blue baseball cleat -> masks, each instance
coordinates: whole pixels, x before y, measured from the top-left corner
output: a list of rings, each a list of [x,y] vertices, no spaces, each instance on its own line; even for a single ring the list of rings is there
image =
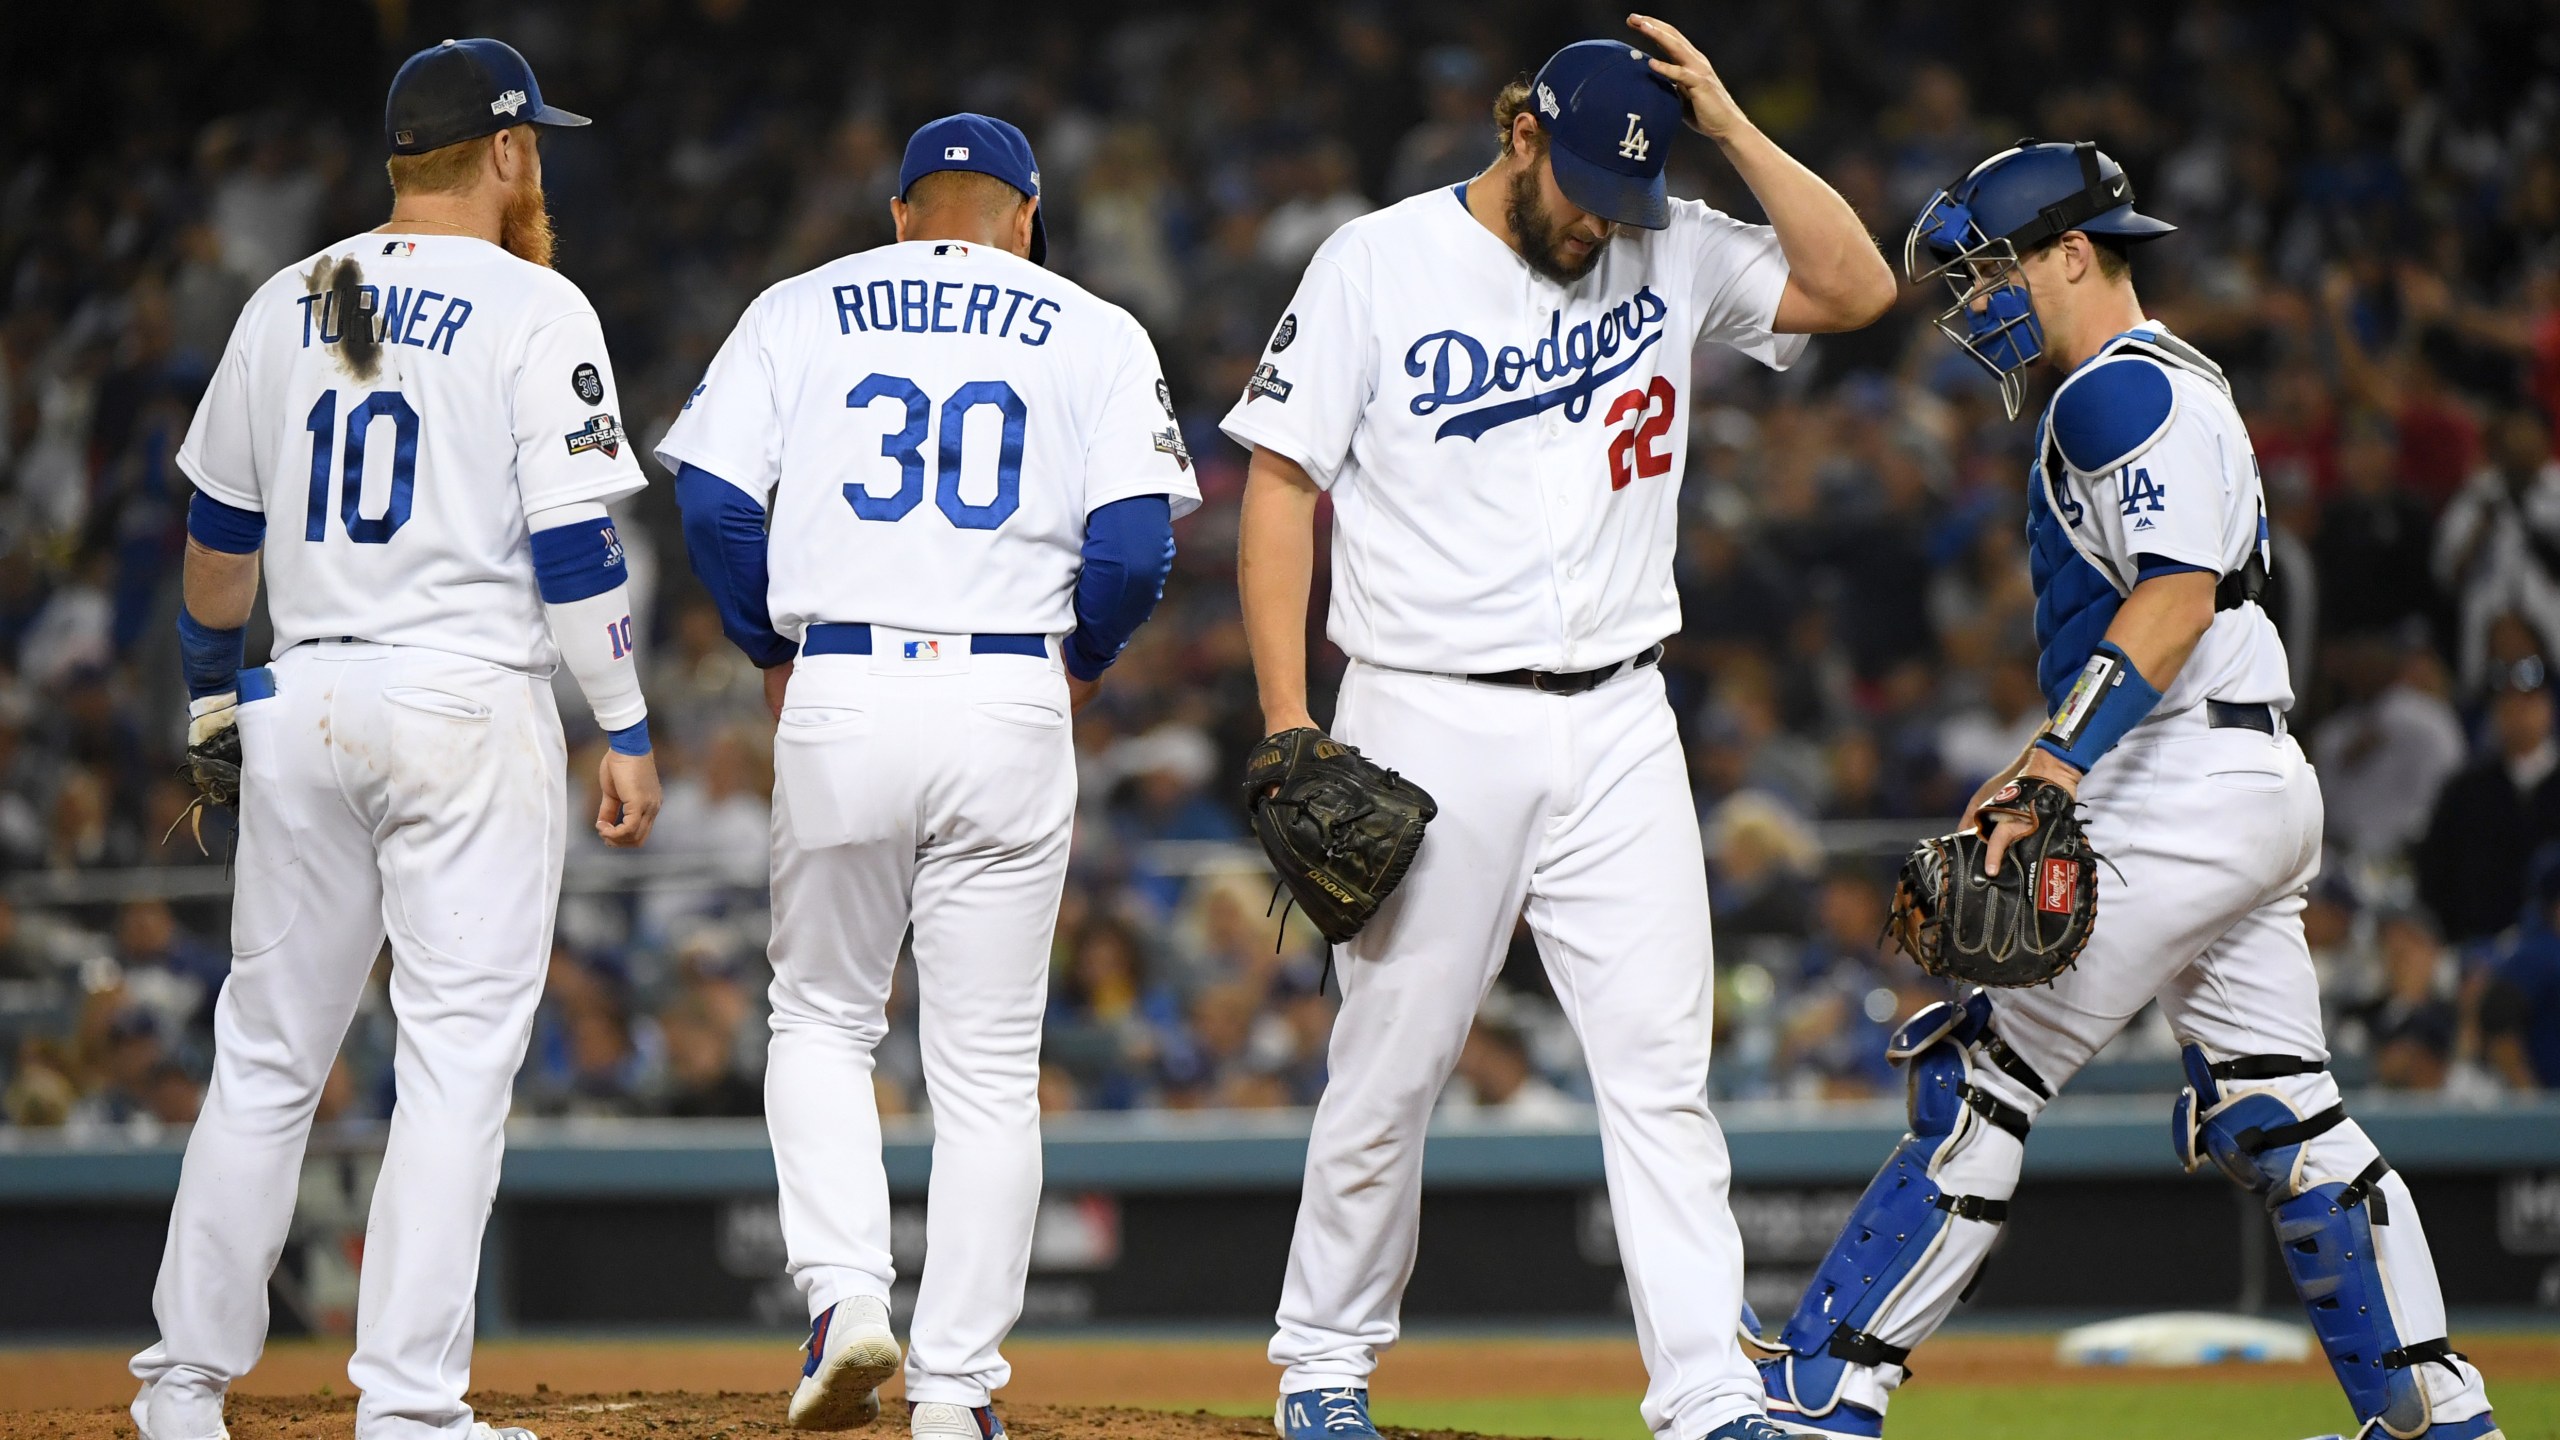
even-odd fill
[[[1754,1415],[1737,1418],[1708,1432],[1701,1440],[1786,1440],[1786,1432],[1765,1417]]]
[[[1789,1372],[1790,1356],[1781,1354],[1778,1358],[1758,1360],[1770,1422],[1784,1435],[1826,1437],[1830,1440],[1877,1440],[1882,1435],[1883,1415],[1845,1400],[1837,1400],[1821,1415],[1807,1416],[1794,1395]]]
[[[1376,1440],[1378,1433],[1368,1414],[1368,1391],[1364,1388],[1345,1387],[1291,1392],[1281,1396],[1275,1411],[1275,1427],[1283,1440]]]
[[[895,1372],[900,1362],[900,1351],[889,1325],[886,1303],[871,1297],[854,1297],[830,1307],[814,1319],[806,1346],[803,1370],[788,1411],[788,1423],[793,1429],[827,1431],[851,1429],[869,1425],[881,1414],[876,1388]]]
[[[2503,1433],[2498,1427],[2491,1411],[2484,1411],[2477,1415],[2462,1420],[2433,1423],[2412,1440],[2503,1440]],[[2313,1440],[2391,1440],[2378,1421],[2368,1422],[2351,1436],[2330,1435],[2317,1437]]]

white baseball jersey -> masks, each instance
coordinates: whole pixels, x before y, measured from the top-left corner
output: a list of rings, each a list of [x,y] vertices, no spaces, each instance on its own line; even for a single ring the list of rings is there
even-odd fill
[[[2030,526],[2059,515],[2061,536],[2122,596],[2131,593],[2147,557],[2224,575],[2238,570],[2268,541],[2262,489],[2253,447],[2218,369],[2154,321],[2117,338],[2067,378],[2046,411]],[[2219,612],[2153,712],[2169,716],[2209,699],[2290,708],[2294,698],[2281,638],[2264,608],[2247,604]],[[2074,671],[2087,658],[2060,656]]]
[[[573,282],[480,239],[453,235],[364,233],[273,276],[246,305],[176,459],[183,472],[212,499],[268,517],[263,560],[277,654],[307,639],[340,637],[443,650],[546,676],[559,664],[536,583],[525,516],[574,501],[612,502],[646,483],[620,426],[617,396],[597,315]],[[369,355],[351,340],[334,288],[341,267],[353,267],[377,340]]]
[[[1061,276],[990,245],[915,240],[844,257],[771,287],[748,308],[656,453],[670,469],[688,462],[745,490],[770,513],[768,606],[777,632],[796,641],[810,623],[868,623],[933,632],[1065,634],[1074,628],[1073,594],[1088,513],[1120,499],[1166,494],[1177,517],[1197,507],[1198,493],[1152,344],[1133,317]]]
[[[1776,368],[1793,362],[1805,340],[1769,329],[1789,272],[1773,229],[1740,223],[1698,202],[1674,199],[1667,230],[1619,232],[1592,273],[1568,287],[1539,276],[1467,210],[1458,190],[1432,190],[1346,224],[1319,249],[1224,431],[1241,444],[1266,447],[1300,464],[1336,505],[1329,635],[1350,656],[1386,667],[1443,673],[1587,669],[1627,659],[1680,628],[1673,570],[1678,483],[1685,461],[1692,351],[1700,338],[1729,344]]]

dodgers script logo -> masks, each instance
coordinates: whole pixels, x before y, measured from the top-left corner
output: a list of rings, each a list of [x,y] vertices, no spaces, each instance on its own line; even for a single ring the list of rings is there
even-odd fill
[[[1409,377],[1429,377],[1431,388],[1411,399],[1410,412],[1418,417],[1474,402],[1494,392],[1516,392],[1532,374],[1541,382],[1565,381],[1554,388],[1452,414],[1439,425],[1433,438],[1479,438],[1489,430],[1563,405],[1567,418],[1578,423],[1587,416],[1595,391],[1629,370],[1663,337],[1667,304],[1647,287],[1640,287],[1632,298],[1568,330],[1561,330],[1561,311],[1551,316],[1548,332],[1530,352],[1508,344],[1490,355],[1482,342],[1458,330],[1444,330],[1425,335],[1409,349],[1403,366]]]

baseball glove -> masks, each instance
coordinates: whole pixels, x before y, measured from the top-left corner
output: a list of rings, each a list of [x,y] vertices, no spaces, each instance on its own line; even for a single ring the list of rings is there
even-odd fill
[[[236,806],[240,793],[243,752],[239,727],[227,712],[216,716],[199,717],[191,727],[191,741],[179,767],[180,775],[195,791],[194,797],[163,838],[165,842],[180,825],[190,825],[201,853],[205,849],[202,834],[202,820],[205,809]]]
[[[1985,826],[2009,818],[2027,819],[2035,829],[2010,847],[1996,878],[1984,875],[1985,838],[1975,828],[1923,841],[1905,858],[1886,931],[1924,970],[1939,977],[1994,987],[2017,987],[2048,983],[2076,963],[2096,923],[2096,855],[2079,820],[2072,795],[2050,781],[2025,776],[2003,787],[1979,812]]]
[[[1256,836],[1291,895],[1328,940],[1339,944],[1355,936],[1403,880],[1436,813],[1436,803],[1423,789],[1364,758],[1356,748],[1304,727],[1269,736],[1251,752],[1244,771],[1245,800]]]

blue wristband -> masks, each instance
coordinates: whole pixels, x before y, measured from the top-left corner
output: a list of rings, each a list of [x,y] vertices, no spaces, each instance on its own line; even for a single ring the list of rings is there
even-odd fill
[[[609,748],[616,753],[628,756],[644,756],[650,753],[651,747],[646,718],[629,726],[608,733]]]
[[[230,554],[251,554],[262,548],[266,525],[263,513],[231,506],[199,491],[191,497],[188,508],[187,527],[189,535],[207,549]]]
[[[235,690],[244,661],[245,627],[218,630],[201,624],[182,604],[177,626],[180,641],[183,672],[191,700]]]
[[[2088,660],[2060,708],[2039,737],[2036,745],[2085,773],[2133,727],[2150,714],[2161,700],[2161,693],[2146,680],[2119,646],[2103,640]]]

